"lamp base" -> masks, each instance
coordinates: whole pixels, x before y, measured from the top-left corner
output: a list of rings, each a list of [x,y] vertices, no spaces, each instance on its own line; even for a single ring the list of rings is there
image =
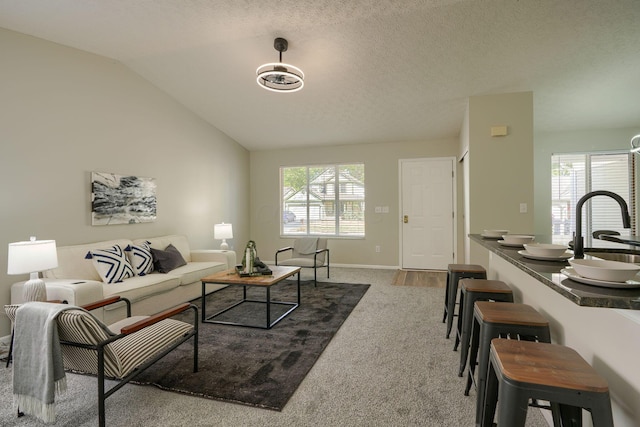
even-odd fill
[[[221,244],[220,247],[221,250],[227,250],[229,249],[229,245],[227,243],[225,239],[223,239]]]
[[[45,282],[39,278],[27,280],[23,286],[23,297],[25,301],[47,301],[47,294]]]

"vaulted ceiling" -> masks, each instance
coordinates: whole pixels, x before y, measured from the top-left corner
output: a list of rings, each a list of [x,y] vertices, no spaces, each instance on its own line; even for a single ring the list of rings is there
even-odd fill
[[[468,96],[533,90],[535,131],[549,131],[640,126],[640,2],[633,0],[291,0],[264,2],[237,0],[0,0],[0,27],[30,35],[118,60],[250,150],[375,142],[417,141],[456,137],[460,131]],[[282,59],[299,67],[305,72],[305,86],[301,92],[284,94],[266,91],[257,85],[255,73],[258,65],[279,60],[273,45],[274,37],[285,37],[290,44]]]

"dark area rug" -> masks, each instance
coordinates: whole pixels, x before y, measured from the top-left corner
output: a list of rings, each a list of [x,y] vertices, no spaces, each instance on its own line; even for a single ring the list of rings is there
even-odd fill
[[[197,396],[277,410],[282,410],[288,401],[327,345],[370,286],[363,284],[319,283],[316,288],[311,281],[301,283],[301,305],[269,330],[226,325],[199,323],[199,372],[193,374],[193,349],[190,341],[184,344],[156,363],[133,381],[139,384],[152,384],[162,389]],[[242,299],[242,287],[228,287],[207,296],[207,316],[212,314]],[[271,291],[272,300],[296,301],[296,281],[287,281],[273,287]],[[248,313],[237,312],[226,315],[254,316],[254,319],[237,319],[252,323],[265,317],[263,304]],[[264,300],[265,290],[249,288],[247,297]],[[201,300],[197,299],[192,302],[201,308]]]

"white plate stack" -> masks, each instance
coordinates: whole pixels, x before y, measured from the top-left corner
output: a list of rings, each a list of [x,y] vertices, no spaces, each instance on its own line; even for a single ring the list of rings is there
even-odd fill
[[[485,229],[481,235],[481,237],[488,239],[502,239],[504,235],[508,234],[510,230],[500,230],[502,229],[489,230]]]
[[[588,259],[576,259],[568,261],[572,266],[560,271],[571,279],[584,284],[614,288],[636,288],[640,287],[640,279],[637,274],[640,272],[640,266],[635,264],[604,260]]]
[[[531,235],[513,234],[507,234],[502,236],[502,240],[498,240],[498,243],[504,246],[515,247],[523,247],[523,245],[528,244],[534,241],[535,236]]]
[[[536,243],[532,242],[523,245],[525,249],[518,252],[521,255],[526,258],[537,260],[552,261],[566,261],[574,255],[571,252],[567,251],[567,245]]]

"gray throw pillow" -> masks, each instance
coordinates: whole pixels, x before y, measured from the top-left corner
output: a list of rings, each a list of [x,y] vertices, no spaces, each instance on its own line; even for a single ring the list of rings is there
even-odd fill
[[[171,244],[162,250],[151,248],[151,250],[153,257],[154,270],[163,273],[167,273],[174,269],[187,264],[186,262],[178,250]]]

